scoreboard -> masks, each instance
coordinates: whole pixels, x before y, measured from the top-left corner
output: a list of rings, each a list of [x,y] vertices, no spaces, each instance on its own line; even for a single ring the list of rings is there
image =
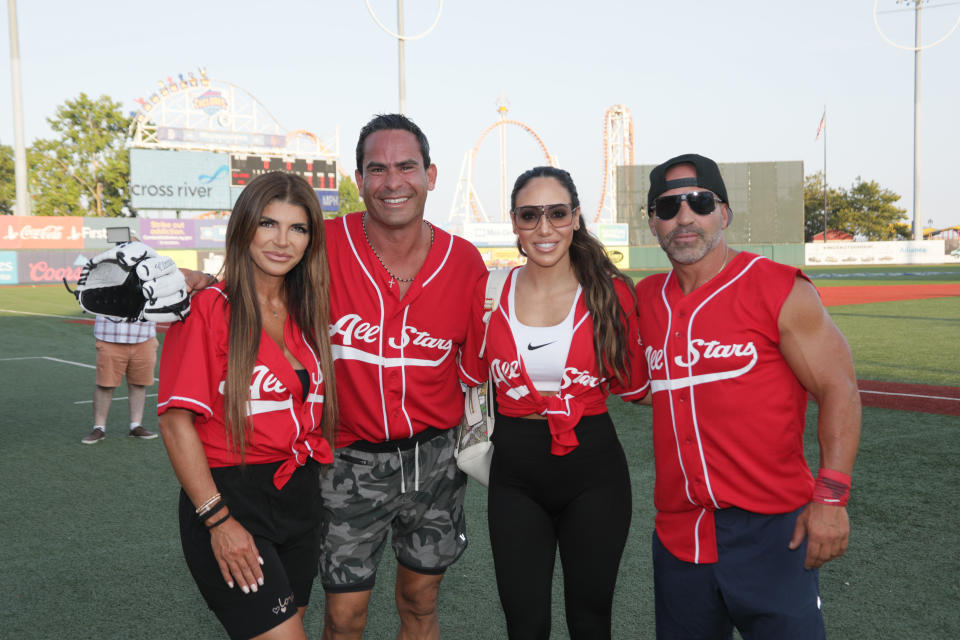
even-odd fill
[[[316,190],[337,190],[336,177],[336,162],[316,159],[310,160],[299,158],[289,159],[278,156],[257,156],[251,155],[243,156],[230,154],[231,186],[244,186],[257,176],[268,172],[279,171],[300,175]]]

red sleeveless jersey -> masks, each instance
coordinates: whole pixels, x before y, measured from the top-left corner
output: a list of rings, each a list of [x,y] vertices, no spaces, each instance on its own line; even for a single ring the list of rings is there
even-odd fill
[[[662,542],[675,556],[687,562],[706,563],[718,561],[713,512],[730,506],[761,514],[789,513],[810,501],[814,482],[802,450],[807,394],[779,350],[778,313],[802,271],[753,254],[741,251],[717,277],[684,296],[673,273],[648,276],[637,285],[640,338],[650,375],[654,425],[656,530]]]

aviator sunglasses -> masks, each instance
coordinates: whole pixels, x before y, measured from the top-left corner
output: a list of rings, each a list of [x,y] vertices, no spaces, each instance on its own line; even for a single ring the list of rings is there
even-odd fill
[[[541,216],[545,216],[552,226],[556,228],[565,228],[573,223],[573,212],[580,207],[573,208],[566,204],[549,204],[547,205],[529,205],[517,207],[513,210],[514,219],[518,229],[525,230],[531,230],[537,228],[540,223]]]
[[[686,201],[691,209],[699,215],[708,215],[715,210],[715,203],[718,199],[715,194],[709,191],[695,191],[675,195],[661,196],[654,201],[653,213],[662,220],[669,220],[676,216],[679,211],[682,201]]]

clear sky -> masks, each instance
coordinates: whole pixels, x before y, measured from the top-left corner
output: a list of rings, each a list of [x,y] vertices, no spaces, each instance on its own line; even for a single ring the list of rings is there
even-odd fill
[[[533,128],[577,182],[585,212],[592,218],[600,199],[603,114],[609,105],[626,104],[634,118],[636,163],[656,163],[679,153],[698,152],[721,162],[803,160],[806,175],[823,168],[823,139],[813,140],[825,104],[827,111],[827,177],[831,185],[849,187],[858,175],[897,192],[912,221],[913,53],[886,45],[873,25],[873,0],[743,1],[674,0],[669,2],[614,0],[446,0],[438,25],[427,37],[406,44],[407,113],[427,132],[439,172],[437,188],[427,201],[427,218],[443,224],[451,210],[463,156],[497,118],[496,100],[502,92],[510,102],[509,116]],[[260,99],[286,129],[306,129],[329,138],[339,127],[342,168],[353,173],[356,133],[373,114],[398,110],[397,42],[377,27],[361,0],[233,0],[167,0],[157,2],[18,0],[18,20],[27,142],[52,135],[46,122],[58,105],[80,93],[111,96],[129,111],[155,90],[157,81],[205,66],[209,77],[238,85]],[[947,41],[921,54],[921,217],[939,226],[960,224],[957,169],[960,146],[960,28]],[[487,213],[496,212],[499,193],[499,138],[491,133],[480,148],[474,178]],[[508,180],[544,159],[532,138],[518,127],[508,128]],[[960,1],[937,0],[923,13],[923,39],[933,41],[948,31],[960,15]],[[10,66],[0,64],[0,143],[13,144]],[[405,0],[406,33],[419,33],[431,24],[440,0]],[[881,13],[881,25],[898,43],[913,44],[913,11]],[[370,0],[379,18],[391,28],[396,26],[396,0]],[[5,11],[0,46],[10,51]],[[901,8],[894,0],[879,0],[880,11]]]

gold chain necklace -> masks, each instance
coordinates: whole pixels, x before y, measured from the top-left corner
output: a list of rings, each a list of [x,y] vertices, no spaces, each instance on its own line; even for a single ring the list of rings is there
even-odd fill
[[[724,259],[719,270],[711,279],[716,278],[722,272],[726,265],[729,254],[729,246],[725,247],[725,252]]]
[[[416,276],[408,278],[402,278],[396,275],[387,267],[382,258],[374,247],[368,235],[365,222],[366,218],[366,212],[363,213],[362,220],[362,227],[366,241],[381,265],[391,278],[387,287],[392,288],[395,282],[404,283],[408,283],[413,282]],[[426,220],[431,232],[430,244],[431,248],[434,241],[434,226]]]

